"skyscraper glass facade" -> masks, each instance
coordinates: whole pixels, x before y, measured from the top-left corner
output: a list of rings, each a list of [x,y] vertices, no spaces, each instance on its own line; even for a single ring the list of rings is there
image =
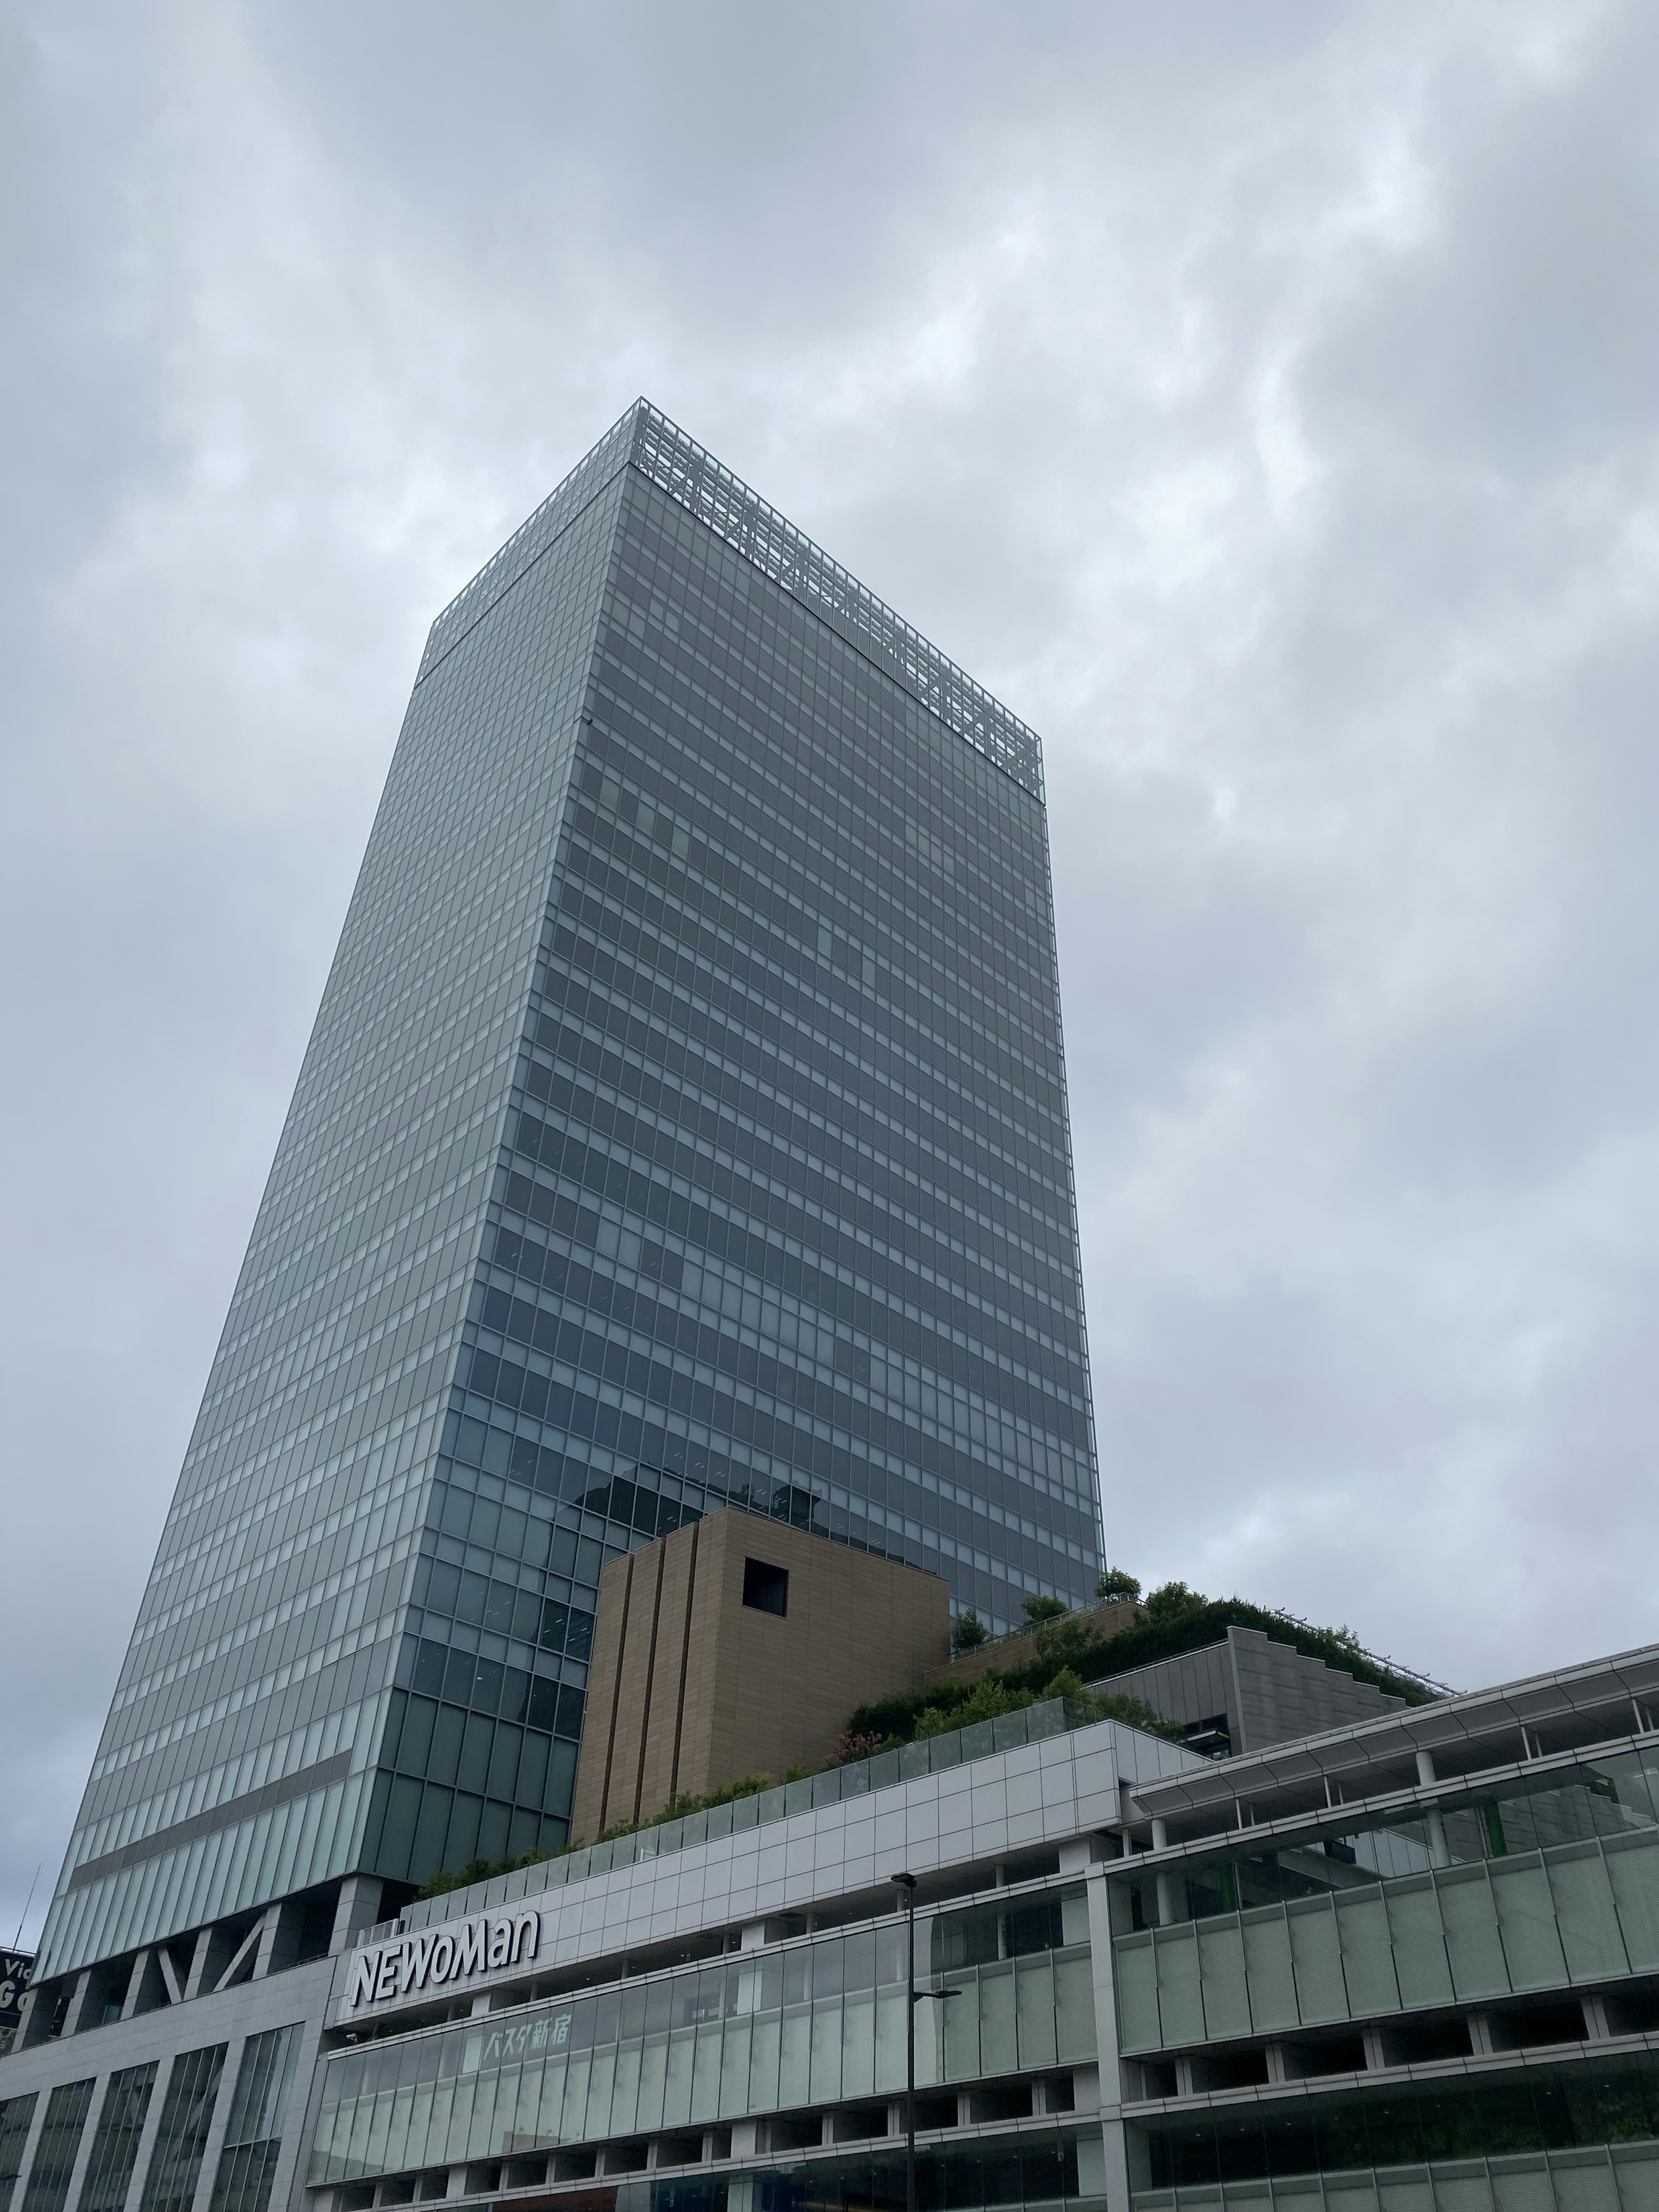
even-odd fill
[[[362,1869],[394,1880],[563,1841],[603,1558],[731,1501],[946,1574],[959,1603],[1011,1624],[1029,1594],[1085,1595],[1099,1571],[1097,1511],[1038,745],[1031,733],[644,402],[631,410],[435,623],[45,1936],[42,1973],[57,1973]]]

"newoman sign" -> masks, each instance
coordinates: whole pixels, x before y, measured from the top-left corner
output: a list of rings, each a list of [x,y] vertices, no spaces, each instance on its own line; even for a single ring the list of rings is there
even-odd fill
[[[434,1931],[416,1934],[356,1954],[345,2003],[349,2010],[435,1988],[536,1958],[540,1937],[540,1914],[532,1911],[507,1916],[483,1915]]]

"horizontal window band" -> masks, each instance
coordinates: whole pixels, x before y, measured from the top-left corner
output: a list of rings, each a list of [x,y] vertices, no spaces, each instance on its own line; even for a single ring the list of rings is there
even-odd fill
[[[64,1888],[72,1892],[298,1797],[308,1795],[344,1778],[350,1770],[351,1753],[344,1750],[323,1761],[262,1786],[81,1864],[69,1877]]]

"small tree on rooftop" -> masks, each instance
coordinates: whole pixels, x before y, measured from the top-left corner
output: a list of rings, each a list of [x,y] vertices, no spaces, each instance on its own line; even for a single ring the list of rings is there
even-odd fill
[[[1146,1600],[1146,1615],[1154,1626],[1170,1626],[1204,1609],[1210,1601],[1200,1594],[1192,1591],[1184,1581],[1172,1580],[1153,1590]]]
[[[951,1644],[953,1653],[962,1654],[979,1648],[990,1640],[990,1631],[972,1609],[958,1615],[951,1626]]]
[[[1138,1601],[1141,1595],[1141,1583],[1139,1579],[1120,1568],[1108,1568],[1100,1577],[1096,1587],[1096,1595],[1103,1601],[1123,1597]]]
[[[1027,1596],[1023,1601],[1022,1608],[1029,1622],[1035,1626],[1065,1617],[1069,1609],[1063,1600],[1052,1596]]]

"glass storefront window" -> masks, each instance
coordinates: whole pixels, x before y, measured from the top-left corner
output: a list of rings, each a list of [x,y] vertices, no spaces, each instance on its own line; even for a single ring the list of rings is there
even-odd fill
[[[905,1937],[895,1923],[536,2006],[525,2011],[338,2056],[329,2062],[311,2175],[312,2185],[899,2091],[904,2083]],[[925,2086],[1089,2060],[1097,2051],[1085,1891],[1079,1884],[1011,1907],[936,1914],[919,1929],[924,1987],[947,1979],[957,1993],[918,2023],[918,2080]]]

